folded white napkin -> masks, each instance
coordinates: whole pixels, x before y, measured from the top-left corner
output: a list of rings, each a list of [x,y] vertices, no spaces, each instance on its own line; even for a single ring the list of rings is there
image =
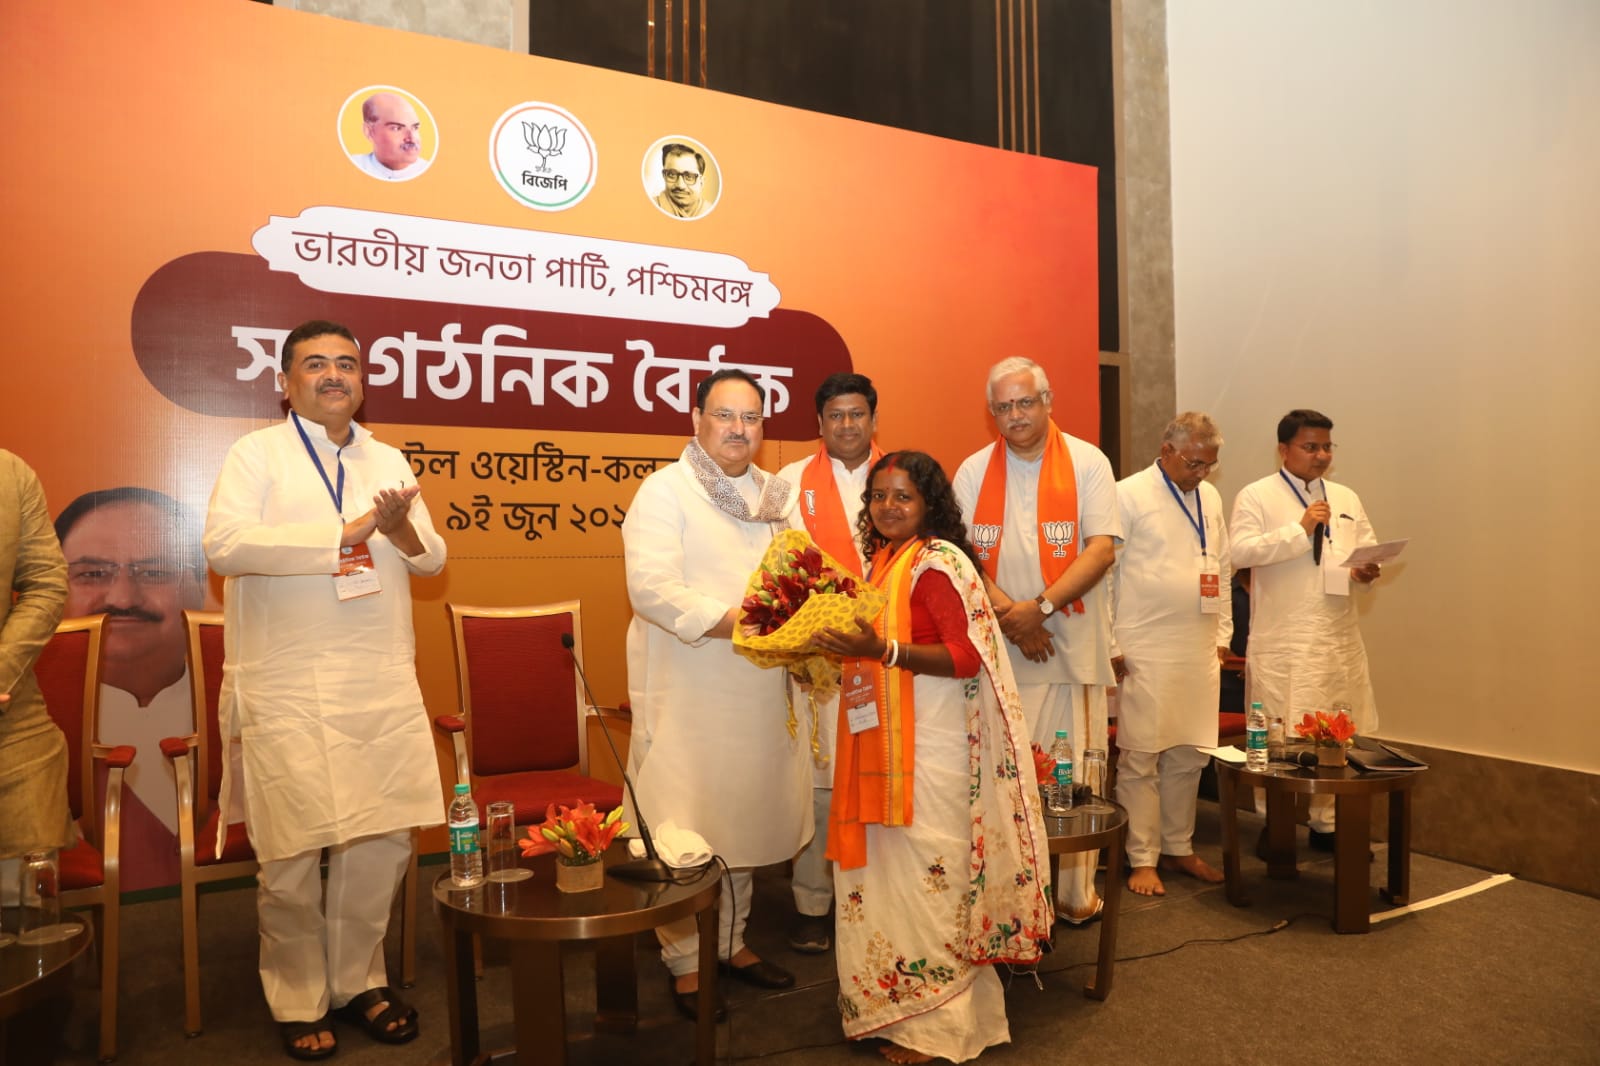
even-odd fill
[[[651,835],[659,858],[668,865],[674,867],[693,867],[702,866],[712,858],[712,849],[704,838],[696,832],[678,827],[675,822],[668,820],[654,827]],[[647,855],[642,839],[634,838],[629,841],[629,853],[634,858],[641,858]]]

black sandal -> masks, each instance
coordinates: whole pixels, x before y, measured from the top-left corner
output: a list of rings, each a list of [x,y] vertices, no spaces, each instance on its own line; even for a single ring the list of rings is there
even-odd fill
[[[333,1055],[337,1048],[337,1043],[327,1047],[302,1047],[295,1042],[308,1036],[316,1037],[324,1032],[333,1033],[332,1018],[326,1014],[316,1021],[295,1021],[279,1023],[280,1035],[285,1051],[291,1058],[302,1061],[315,1061],[325,1059]]]
[[[380,986],[368,990],[354,997],[347,1003],[331,1012],[334,1018],[359,1026],[374,1040],[388,1044],[403,1044],[415,1038],[419,1031],[416,1010],[403,1002],[389,986]],[[381,1012],[369,1018],[366,1011],[381,1003],[387,1004]]]

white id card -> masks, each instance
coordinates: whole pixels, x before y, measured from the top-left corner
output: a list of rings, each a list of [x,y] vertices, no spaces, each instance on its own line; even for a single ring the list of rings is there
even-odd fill
[[[852,735],[879,726],[874,678],[874,672],[867,669],[859,662],[846,662],[847,669],[841,680],[841,704],[846,710],[848,728]]]
[[[340,547],[339,571],[334,577],[336,593],[341,602],[381,592],[381,586],[370,551],[364,542],[356,545]]]

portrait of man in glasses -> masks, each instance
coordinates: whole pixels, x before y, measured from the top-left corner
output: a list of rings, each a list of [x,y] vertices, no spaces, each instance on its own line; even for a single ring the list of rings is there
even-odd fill
[[[685,143],[670,142],[661,146],[659,176],[646,175],[647,189],[652,188],[657,180],[661,183],[661,191],[653,197],[653,202],[663,213],[676,218],[692,219],[704,216],[714,207],[715,194],[708,196],[708,188],[715,179],[708,173],[708,162],[704,153]]]
[[[129,891],[175,883],[178,879],[175,800],[171,776],[159,755],[160,738],[187,734],[193,728],[182,611],[204,606],[206,572],[197,527],[185,507],[160,491],[131,486],[96,490],[71,501],[56,518],[55,529],[68,565],[67,617],[106,613],[104,668],[101,691],[101,742],[134,745],[141,756],[126,770],[122,828],[122,888]]]

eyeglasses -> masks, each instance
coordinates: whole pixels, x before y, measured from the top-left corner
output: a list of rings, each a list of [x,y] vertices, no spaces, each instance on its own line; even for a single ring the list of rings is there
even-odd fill
[[[729,409],[719,409],[705,412],[709,418],[720,424],[729,425],[738,422],[748,427],[759,425],[763,419],[763,415],[759,412],[748,411],[744,412],[736,412]]]
[[[1331,456],[1335,452],[1336,445],[1332,443],[1321,444],[1313,442],[1308,442],[1294,446],[1308,455],[1313,455],[1323,452]]]
[[[700,173],[668,169],[662,169],[662,177],[668,185],[681,183],[690,186],[696,185],[701,177]]]
[[[166,586],[175,583],[191,572],[186,568],[165,562],[135,562],[124,565],[115,563],[82,561],[68,565],[68,579],[71,584],[86,588],[103,588],[114,584],[120,575],[125,573],[130,581],[141,586]]]
[[[1011,413],[1014,408],[1024,415],[1031,413],[1036,407],[1045,402],[1051,393],[1047,391],[1037,395],[1022,397],[1014,401],[1008,401],[992,404],[990,408],[992,413],[997,417],[1005,417]]]
[[[1220,459],[1211,461],[1197,460],[1192,460],[1178,453],[1177,457],[1185,466],[1188,471],[1193,472],[1201,471],[1208,472],[1214,468],[1220,461]]]

